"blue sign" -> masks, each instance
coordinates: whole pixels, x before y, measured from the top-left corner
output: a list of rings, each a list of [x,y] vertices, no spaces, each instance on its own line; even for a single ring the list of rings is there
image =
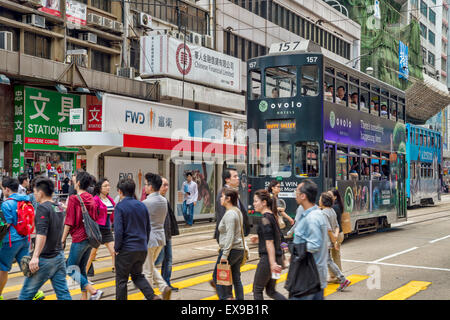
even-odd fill
[[[408,46],[406,46],[403,42],[399,41],[399,78],[402,79],[402,78],[408,80],[409,76],[408,59]]]

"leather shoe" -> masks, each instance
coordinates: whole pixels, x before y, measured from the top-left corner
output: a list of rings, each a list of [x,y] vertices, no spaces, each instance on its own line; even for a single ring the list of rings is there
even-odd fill
[[[170,300],[171,296],[172,290],[168,285],[163,291],[162,294],[163,300]]]

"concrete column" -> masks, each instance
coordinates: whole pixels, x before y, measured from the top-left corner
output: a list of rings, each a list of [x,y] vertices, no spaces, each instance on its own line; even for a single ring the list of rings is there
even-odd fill
[[[93,175],[94,177],[99,178],[98,175],[98,162],[99,156],[103,153],[111,150],[117,148],[116,146],[95,146],[95,147],[88,148],[90,149],[85,148],[86,154],[86,171]]]

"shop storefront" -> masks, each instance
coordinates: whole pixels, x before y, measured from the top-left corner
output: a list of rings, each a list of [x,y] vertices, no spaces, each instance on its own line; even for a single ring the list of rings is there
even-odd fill
[[[72,94],[62,94],[58,92],[23,86],[14,86],[14,129],[12,171],[14,177],[26,172],[31,180],[38,175],[47,176],[53,180],[58,191],[62,190],[62,182],[66,177],[70,178],[76,166],[76,155],[78,148],[59,147],[59,133],[80,131],[81,127],[69,124],[69,117],[70,109],[80,108],[80,97]]]
[[[215,215],[215,203],[217,192],[222,183],[221,178],[223,164],[226,160],[227,165],[237,167],[241,175],[245,178],[245,121],[241,119],[167,105],[108,94],[104,94],[102,101],[101,124],[102,132],[62,133],[60,137],[60,144],[66,146],[86,146],[89,141],[91,142],[86,150],[88,171],[99,176],[107,177],[114,186],[121,177],[133,178],[137,186],[136,195],[140,197],[144,183],[144,175],[148,172],[155,172],[168,178],[170,183],[170,201],[176,212],[177,219],[183,221],[181,209],[183,200],[182,185],[187,171],[192,172],[199,189],[199,199],[194,211],[194,219],[212,219]],[[117,191],[112,187],[111,193],[114,197]],[[100,113],[96,112],[97,119]]]

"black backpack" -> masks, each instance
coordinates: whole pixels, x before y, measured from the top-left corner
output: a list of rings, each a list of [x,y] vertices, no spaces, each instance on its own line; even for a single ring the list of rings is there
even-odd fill
[[[0,249],[2,245],[2,242],[4,238],[8,232],[9,228],[8,226],[5,218],[3,212],[0,211]]]
[[[79,195],[77,195],[78,198],[80,202],[82,211],[83,221],[88,241],[91,247],[95,248],[96,250],[100,245],[102,240],[102,236],[98,225],[90,216],[84,204],[84,203]]]

